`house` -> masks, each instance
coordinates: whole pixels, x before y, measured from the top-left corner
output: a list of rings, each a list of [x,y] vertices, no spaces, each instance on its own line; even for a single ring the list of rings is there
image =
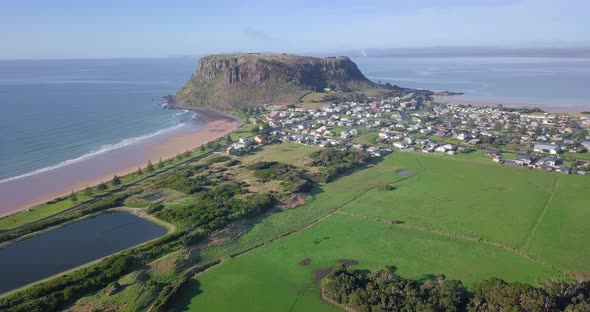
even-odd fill
[[[561,159],[560,159],[553,157],[544,157],[537,162],[537,166],[542,165],[544,165],[554,167],[562,163]]]
[[[407,148],[407,144],[403,142],[401,142],[397,141],[399,142],[395,142],[391,145],[394,145],[392,146],[399,149],[403,149]]]
[[[443,152],[443,153],[447,151],[447,149],[443,146],[439,146],[434,149],[437,152]]]
[[[527,165],[531,164],[532,160],[533,160],[531,156],[532,155],[518,155],[515,161],[521,165]]]
[[[252,141],[251,139],[247,138],[239,138],[238,143],[243,144],[244,147],[246,147],[250,145],[251,145]]]
[[[541,153],[558,154],[562,152],[562,150],[560,146],[556,144],[552,143],[537,143],[539,144],[535,144],[534,149],[535,152]]]
[[[590,150],[590,140],[588,140],[583,142],[580,144],[588,150]]]
[[[504,165],[515,166],[521,166],[522,164],[515,160],[504,160],[503,163]]]
[[[256,137],[255,135],[254,141],[256,141],[256,142],[261,144],[266,142],[267,141],[267,137],[264,135],[257,135]]]

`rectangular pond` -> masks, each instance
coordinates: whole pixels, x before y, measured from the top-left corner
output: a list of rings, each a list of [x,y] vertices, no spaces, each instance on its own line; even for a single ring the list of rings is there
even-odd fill
[[[162,236],[168,232],[166,228],[129,213],[119,211],[104,214],[91,218],[82,220],[12,244],[0,249],[0,293],[8,291],[42,279],[92,261]]]

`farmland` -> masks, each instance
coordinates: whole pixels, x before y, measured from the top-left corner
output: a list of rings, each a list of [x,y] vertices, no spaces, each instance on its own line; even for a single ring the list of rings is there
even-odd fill
[[[531,283],[554,278],[585,277],[590,271],[590,249],[584,241],[590,231],[582,225],[590,212],[584,205],[590,198],[582,189],[588,185],[587,177],[564,176],[520,168],[505,167],[483,161],[482,154],[477,152],[458,156],[446,156],[412,153],[394,153],[380,162],[321,186],[307,203],[302,206],[267,215],[247,225],[244,233],[234,240],[201,250],[199,255],[203,261],[226,259],[222,264],[196,276],[189,287],[184,289],[177,304],[178,310],[233,310],[256,303],[256,310],[331,310],[335,309],[320,300],[318,286],[313,280],[317,269],[330,267],[343,258],[358,261],[354,269],[375,270],[394,263],[402,276],[421,279],[441,273],[450,278],[462,280],[468,286],[479,280],[491,277]],[[282,161],[298,164],[302,152],[293,145],[285,146],[277,145],[249,157],[280,157]],[[285,149],[284,153],[276,153],[278,149]],[[289,154],[298,154],[289,160]]]
[[[388,265],[396,265],[401,276],[422,281],[430,280],[442,273],[449,279],[459,279],[471,290],[476,282],[493,277],[532,284],[547,280],[570,280],[589,277],[590,268],[590,249],[585,242],[590,231],[583,225],[588,216],[587,177],[563,175],[491,163],[482,151],[454,155],[396,152],[383,158],[357,158],[362,154],[289,143],[267,145],[246,152],[241,156],[214,155],[188,162],[171,172],[158,175],[133,190],[122,204],[142,210],[147,205],[152,216],[176,225],[182,244],[171,241],[166,252],[150,258],[141,266],[117,276],[113,285],[70,301],[68,311],[106,310],[131,311],[151,309],[165,293],[180,281],[184,281],[167,304],[166,309],[185,311],[211,310],[216,311],[253,310],[334,311],[338,308],[321,301],[319,282],[335,264],[344,263],[357,271],[377,271]],[[303,183],[311,177],[320,177],[345,162],[348,170],[338,172],[329,183]],[[265,194],[272,194],[277,206],[265,205]],[[208,236],[198,234],[204,230]]]

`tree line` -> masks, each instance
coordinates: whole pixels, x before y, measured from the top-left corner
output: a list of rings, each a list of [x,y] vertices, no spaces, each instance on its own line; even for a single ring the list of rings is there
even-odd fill
[[[546,311],[590,311],[590,282],[560,281],[551,281],[534,286],[516,282],[510,283],[497,278],[493,278],[476,282],[472,290],[467,289],[459,280],[447,280],[444,275],[439,275],[434,278],[423,282],[398,276],[396,266],[389,266],[379,271],[368,274],[350,270],[344,266],[340,266],[322,280],[322,295],[328,300],[344,306],[349,309],[360,312],[381,311],[445,311],[449,312],[458,311],[480,312],[505,311],[525,311],[529,312]]]

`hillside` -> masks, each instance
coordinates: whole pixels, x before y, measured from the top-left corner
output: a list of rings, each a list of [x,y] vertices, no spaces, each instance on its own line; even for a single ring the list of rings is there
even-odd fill
[[[347,57],[331,57],[325,58],[280,54],[239,54],[234,55],[213,55],[202,58],[197,71],[187,83],[177,92],[175,106],[184,107],[204,107],[227,108],[254,106],[265,104],[291,104],[310,91],[322,91],[327,88],[343,91],[363,91],[373,89],[382,89],[386,91],[386,87],[373,83],[364,76],[358,68],[356,64]]]

